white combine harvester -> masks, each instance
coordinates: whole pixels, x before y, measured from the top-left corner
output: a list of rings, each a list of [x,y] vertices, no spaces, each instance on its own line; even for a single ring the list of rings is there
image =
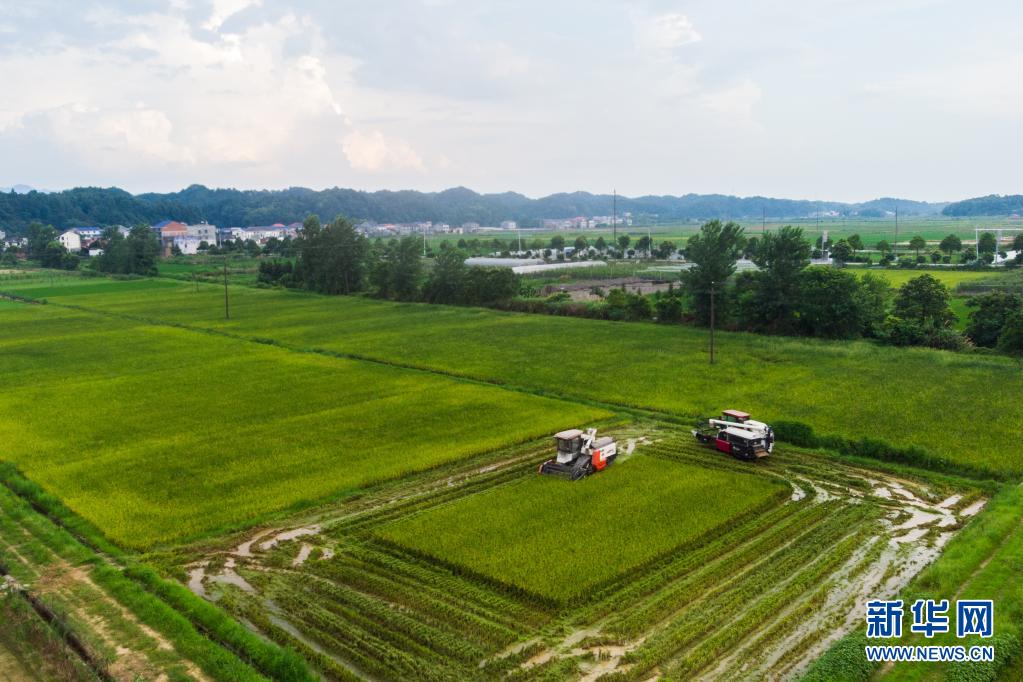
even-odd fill
[[[691,431],[698,441],[713,447],[720,451],[744,460],[755,460],[769,455],[773,450],[775,439],[773,429],[767,424],[751,419],[749,414],[738,410],[723,410],[721,419],[708,419],[708,426]]]
[[[617,442],[611,437],[606,436],[598,439],[596,435],[597,430],[591,428],[585,432],[579,429],[566,430],[553,435],[557,445],[557,458],[545,461],[539,468],[539,473],[558,476],[578,480],[588,475],[604,469],[617,458]]]

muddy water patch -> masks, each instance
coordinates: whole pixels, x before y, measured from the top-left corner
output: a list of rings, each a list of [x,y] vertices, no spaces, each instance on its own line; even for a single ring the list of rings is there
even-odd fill
[[[280,543],[290,541],[302,537],[318,534],[321,529],[319,525],[306,526],[279,533],[269,540],[260,543],[259,548],[264,551],[268,551]]]

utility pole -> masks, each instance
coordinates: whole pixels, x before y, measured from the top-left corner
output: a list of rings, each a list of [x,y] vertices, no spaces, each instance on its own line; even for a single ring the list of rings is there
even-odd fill
[[[616,188],[613,191],[613,209],[612,228],[613,232],[612,237],[614,247],[617,248],[616,223]]]
[[[715,353],[715,335],[715,282],[712,281],[710,291],[710,344],[710,364],[714,364],[715,358],[714,351]]]
[[[225,319],[230,319],[229,301],[227,255],[225,253],[224,260],[224,291],[225,313]]]
[[[825,244],[824,246],[823,235],[821,234],[820,219],[820,211],[821,209],[820,202],[818,201],[816,218],[818,235],[821,243],[821,251],[823,255]]]
[[[518,243],[518,251],[521,255],[522,250],[521,229],[517,229]]]
[[[893,245],[893,250],[897,262],[897,256],[898,236],[899,232],[898,219],[898,207],[896,203],[895,210],[895,241]]]
[[[427,249],[427,243],[426,230],[424,226],[423,231],[423,255],[424,259],[426,257]]]

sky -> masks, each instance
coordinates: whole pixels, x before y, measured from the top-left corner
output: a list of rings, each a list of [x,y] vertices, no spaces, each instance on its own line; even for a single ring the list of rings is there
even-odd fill
[[[385,0],[353,2],[333,0],[109,0],[0,0],[0,187],[21,183],[51,191],[76,186],[118,186],[132,192],[175,191],[193,183],[236,188],[333,187],[436,190],[462,185],[481,192],[517,191],[533,197],[578,190],[626,195],[712,193],[849,201],[891,196],[940,202],[993,193],[1020,193],[1023,118],[1023,3],[1010,1],[866,0],[691,1],[687,2],[584,0]]]

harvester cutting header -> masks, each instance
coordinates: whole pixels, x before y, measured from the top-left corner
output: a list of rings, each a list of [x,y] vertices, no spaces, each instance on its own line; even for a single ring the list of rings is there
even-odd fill
[[[721,419],[708,419],[708,425],[691,431],[698,441],[713,447],[720,451],[744,460],[754,460],[768,456],[773,450],[775,439],[773,429],[767,424],[751,419],[749,414],[738,410],[723,410]]]

